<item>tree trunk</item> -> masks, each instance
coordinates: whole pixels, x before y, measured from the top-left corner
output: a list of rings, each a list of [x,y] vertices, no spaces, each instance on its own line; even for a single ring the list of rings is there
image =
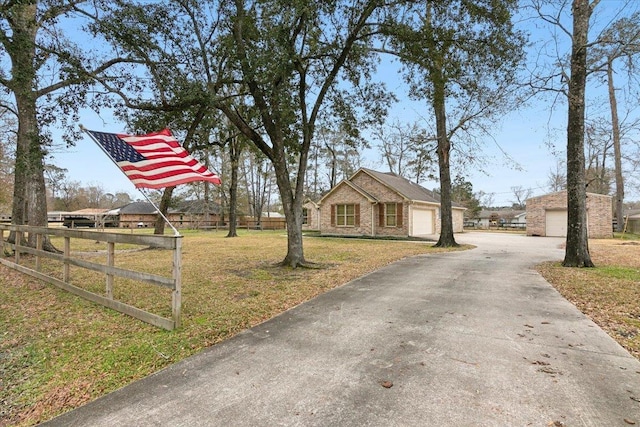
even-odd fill
[[[163,194],[160,202],[159,209],[164,216],[168,218],[168,211],[175,186],[173,186],[164,188]],[[155,222],[153,234],[158,235],[163,235],[165,231],[165,226],[166,222],[162,216],[163,215],[158,214]]]
[[[615,205],[615,214],[617,219],[616,228],[616,232],[622,232],[624,228],[624,183],[622,171],[621,152],[620,130],[615,91],[613,80],[613,59],[610,57],[607,66],[607,73],[608,87],[612,125],[612,131],[614,154],[616,192]]]
[[[451,145],[447,135],[446,122],[445,91],[445,85],[440,70],[433,70],[437,76],[434,80],[434,88],[433,107],[436,120],[437,144],[437,152],[439,168],[440,186],[440,215],[441,223],[439,239],[435,246],[438,247],[454,247],[458,245],[454,238],[453,227],[451,195],[450,156]]]
[[[13,27],[13,42],[9,51],[12,61],[12,80],[9,88],[14,92],[18,114],[18,128],[16,152],[14,192],[14,202],[12,208],[12,224],[46,227],[48,224],[46,194],[44,175],[44,151],[40,142],[37,118],[37,95],[34,89],[36,85],[35,57],[36,53],[35,43],[37,28],[35,2],[29,4],[25,2],[14,5],[13,10],[15,18]],[[47,236],[43,236],[43,249],[50,251],[57,251]],[[35,246],[35,235],[29,234],[29,245]]]
[[[241,152],[240,142],[238,137],[233,137],[229,142],[229,150],[231,166],[231,180],[229,190],[230,199],[229,202],[229,229],[226,237],[237,237],[237,214],[238,182],[239,161]]]
[[[277,158],[273,163],[277,183],[282,202],[287,228],[287,253],[280,265],[295,268],[302,266],[306,263],[304,256],[302,234],[302,197],[295,197],[294,191],[292,187],[285,158]],[[303,179],[302,175],[297,179]]]
[[[587,38],[591,9],[588,0],[573,0],[573,38],[571,58],[571,73],[568,96],[567,155],[567,174],[568,218],[565,257],[562,266],[571,267],[593,267],[588,248],[588,237],[586,207],[585,167],[584,144],[585,91],[587,70],[586,66],[587,54]]]

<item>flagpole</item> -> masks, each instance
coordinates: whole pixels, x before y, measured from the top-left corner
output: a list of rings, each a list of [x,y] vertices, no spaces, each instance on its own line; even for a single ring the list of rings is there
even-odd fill
[[[178,231],[156,205],[142,190],[142,189],[138,188],[138,190],[146,199],[156,210],[158,213],[165,221],[171,228],[174,232],[175,237],[176,236],[180,236],[180,234]]]
[[[136,187],[138,190],[151,205],[155,208],[158,213],[170,227],[174,232],[174,236],[180,236],[180,233],[160,210],[156,205],[141,189]],[[118,168],[120,170],[124,173],[120,168],[115,160],[111,155],[96,139],[81,123],[80,125],[81,131],[85,132],[111,160]]]

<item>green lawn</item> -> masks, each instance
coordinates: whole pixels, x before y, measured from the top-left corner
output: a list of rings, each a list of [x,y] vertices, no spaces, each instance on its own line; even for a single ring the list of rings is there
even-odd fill
[[[305,255],[308,260],[319,264],[317,269],[291,269],[274,266],[285,257],[287,237],[283,232],[240,231],[239,238],[225,238],[225,232],[185,232],[183,248],[182,328],[169,332],[97,305],[0,265],[0,401],[3,409],[0,413],[0,425],[34,425],[161,369],[317,295],[401,258],[417,254],[441,251],[424,242],[364,240],[314,237],[305,239]],[[115,298],[165,316],[170,317],[170,291],[116,278]],[[117,247],[116,265],[170,276],[171,252],[145,249],[134,251],[129,247]],[[74,284],[98,292],[103,292],[104,278],[98,274],[72,267],[71,274]],[[103,247],[92,241],[72,241],[72,250],[81,252],[87,259],[104,257]],[[60,266],[53,263],[42,268],[60,272]],[[33,262],[25,256],[25,263]]]

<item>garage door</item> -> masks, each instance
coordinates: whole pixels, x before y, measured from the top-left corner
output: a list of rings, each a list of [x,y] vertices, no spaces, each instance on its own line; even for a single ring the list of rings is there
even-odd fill
[[[546,236],[563,237],[567,235],[567,210],[560,210],[558,211],[546,211]]]
[[[411,235],[414,236],[432,234],[434,234],[434,210],[430,209],[413,209],[412,214],[412,231]]]

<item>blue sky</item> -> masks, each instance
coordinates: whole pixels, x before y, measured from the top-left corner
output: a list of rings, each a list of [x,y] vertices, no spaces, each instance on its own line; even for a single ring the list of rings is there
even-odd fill
[[[500,125],[495,127],[492,140],[486,141],[482,152],[488,160],[483,165],[484,172],[467,169],[461,172],[473,185],[473,190],[493,194],[494,206],[510,205],[515,200],[512,187],[530,188],[534,196],[548,192],[547,182],[550,171],[556,169],[558,158],[551,153],[548,143],[552,142],[561,151],[565,143],[566,106],[562,104],[551,110],[551,98],[537,100],[526,107],[503,117]],[[140,195],[124,175],[106,156],[89,137],[85,136],[72,148],[60,150],[54,154],[53,163],[68,170],[68,179],[81,181],[83,185],[99,184],[108,192],[126,191],[137,199]],[[389,120],[400,119],[409,123],[432,115],[426,105],[403,99],[390,111]],[[106,110],[100,117],[92,111],[85,111],[81,116],[83,125],[88,129],[116,133],[124,131],[124,124],[117,122]],[[595,22],[607,22],[611,13],[615,13],[623,2],[616,0],[602,0]],[[398,97],[403,98],[400,77],[390,68],[383,77],[389,88],[399,88]],[[548,29],[535,29],[530,22],[526,27],[532,29],[533,39],[548,37]],[[366,155],[372,166],[380,159],[378,154],[368,150]],[[640,194],[627,191],[627,200],[640,200]],[[428,188],[438,188],[437,182],[420,183]],[[588,88],[592,96],[598,89],[592,85]],[[639,7],[636,3],[633,10]]]
[[[534,108],[526,110],[515,112],[503,119],[502,127],[494,133],[495,141],[488,141],[483,151],[491,162],[485,165],[487,173],[469,170],[462,172],[473,185],[474,191],[483,191],[487,193],[495,193],[494,200],[496,205],[509,205],[514,200],[512,187],[518,186],[531,189],[536,196],[547,192],[546,184],[550,169],[555,169],[556,161],[546,144],[548,112]],[[68,177],[73,180],[80,181],[85,185],[99,184],[108,192],[114,193],[120,191],[128,192],[135,198],[140,196],[138,192],[124,175],[86,134],[83,138],[77,142],[75,146],[56,153],[54,163],[58,166],[68,170]],[[124,132],[124,125],[112,119],[104,122],[92,112],[88,111],[83,116],[82,124],[88,129],[115,133]],[[409,102],[392,109],[392,115],[405,118],[429,114]],[[370,150],[366,155],[372,166],[379,160],[379,155]],[[421,184],[430,189],[438,187],[438,182],[427,181]],[[516,165],[504,157],[503,151],[522,168],[517,170]],[[564,117],[564,111],[558,111],[555,115]],[[381,172],[385,167],[380,167]]]

